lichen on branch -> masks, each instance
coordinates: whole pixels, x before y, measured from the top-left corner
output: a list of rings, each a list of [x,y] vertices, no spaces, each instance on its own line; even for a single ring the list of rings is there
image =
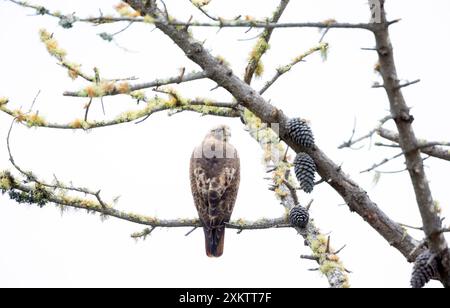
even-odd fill
[[[155,113],[163,111],[172,111],[176,112],[187,111],[195,112],[204,115],[211,115],[225,117],[239,117],[238,113],[235,108],[235,104],[231,103],[222,103],[207,99],[198,98],[194,99],[182,99],[179,101],[174,100],[173,97],[167,98],[155,97],[146,101],[144,108],[127,110],[110,120],[86,120],[77,118],[67,123],[56,123],[47,121],[45,118],[37,113],[26,113],[19,109],[10,109],[7,105],[7,99],[4,104],[0,104],[0,111],[1,111],[16,119],[20,123],[30,127],[40,127],[60,129],[77,129],[86,130],[122,124],[141,120]],[[145,98],[144,93],[134,93],[133,98],[137,100]]]

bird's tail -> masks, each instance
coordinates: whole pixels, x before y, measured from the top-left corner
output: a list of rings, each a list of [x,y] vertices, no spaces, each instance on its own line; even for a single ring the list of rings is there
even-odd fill
[[[206,253],[208,257],[220,257],[223,253],[224,248],[225,226],[215,226],[217,227],[204,228],[205,240],[205,245]]]

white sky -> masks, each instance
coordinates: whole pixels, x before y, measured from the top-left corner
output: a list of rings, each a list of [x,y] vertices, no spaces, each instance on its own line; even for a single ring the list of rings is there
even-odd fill
[[[317,272],[308,272],[317,265],[298,257],[310,252],[294,230],[245,231],[240,234],[227,229],[224,257],[212,260],[205,256],[202,231],[198,230],[188,237],[183,236],[190,229],[158,229],[145,241],[134,242],[129,235],[144,227],[111,218],[103,223],[97,216],[71,210],[63,215],[52,204],[42,209],[32,206],[17,205],[4,196],[0,200],[0,286],[118,287],[327,287],[326,279]],[[211,126],[223,123],[232,126],[232,142],[240,152],[242,168],[242,182],[233,218],[279,217],[285,211],[267,188],[259,147],[244,130],[239,120],[205,117],[185,112],[168,118],[166,113],[156,114],[140,125],[130,124],[94,130],[90,133],[16,127],[12,139],[13,152],[18,163],[50,182],[55,173],[59,179],[102,191],[108,201],[120,194],[119,208],[165,218],[192,217],[196,215],[189,189],[188,166],[191,151]],[[383,175],[377,186],[373,184],[374,173],[358,173],[385,158],[396,154],[396,150],[365,147],[359,151],[337,150],[337,146],[349,138],[356,117],[358,134],[365,133],[387,114],[388,104],[384,91],[371,89],[372,83],[380,78],[372,71],[377,57],[373,52],[362,51],[360,47],[374,47],[373,37],[369,32],[358,30],[333,30],[325,37],[331,46],[328,61],[324,62],[315,54],[280,80],[265,96],[291,116],[300,116],[310,120],[319,146],[362,186],[379,206],[395,220],[420,227],[420,219],[407,173]],[[135,25],[117,37],[117,43],[134,52],[125,52],[112,43],[101,40],[96,34],[120,30],[124,25],[93,26],[77,24],[73,29],[63,30],[53,18],[29,16],[33,12],[1,0],[0,5],[0,40],[2,47],[0,61],[0,95],[11,98],[11,106],[28,109],[38,89],[42,92],[34,108],[49,120],[67,122],[83,116],[82,107],[87,100],[62,97],[63,90],[76,90],[86,85],[83,81],[71,81],[39,41],[38,30],[44,27],[53,33],[72,61],[81,63],[88,72],[96,65],[104,77],[138,76],[142,82],[175,75],[180,67],[195,68],[168,38],[148,25]],[[421,77],[422,83],[405,89],[405,96],[415,118],[414,127],[418,136],[430,139],[450,139],[448,79],[446,75],[450,68],[450,38],[449,1],[387,0],[387,10],[391,19],[402,18],[401,22],[391,28],[400,78],[413,80]],[[314,198],[312,216],[324,233],[332,232],[332,244],[335,248],[348,244],[341,256],[347,268],[354,272],[350,277],[353,287],[409,287],[411,266],[356,214],[350,213],[340,197],[329,187],[324,184],[316,187],[312,195],[299,194],[303,204]],[[291,1],[282,21],[320,21],[331,18],[344,22],[366,22],[369,15],[366,0]],[[270,50],[264,58],[267,73],[254,83],[258,89],[273,74],[275,68],[317,44],[321,34],[315,29],[285,29],[275,31]],[[197,39],[207,39],[206,44],[213,54],[224,56],[239,75],[244,70],[248,53],[255,41],[237,41],[257,35],[256,29],[245,34],[245,29],[194,29]],[[213,1],[209,11],[225,17],[240,15],[269,16],[279,1]],[[449,214],[448,163],[430,158],[425,162],[434,198],[440,202],[445,216]],[[42,5],[83,16],[111,12],[116,1],[103,0],[95,2],[40,0]],[[221,90],[210,92],[214,82],[198,81],[176,87],[187,97],[204,96],[226,101],[230,95]],[[105,98],[106,118],[112,118],[122,111],[135,108],[135,104],[125,97]],[[202,19],[187,1],[166,0],[171,14],[186,21],[191,14]],[[11,118],[0,113],[0,142],[4,142]],[[0,146],[0,170],[10,168],[5,146]],[[379,170],[398,170],[404,167],[402,159],[384,166]],[[103,118],[98,101],[91,112],[92,117]],[[411,232],[419,240],[422,236],[421,232]]]

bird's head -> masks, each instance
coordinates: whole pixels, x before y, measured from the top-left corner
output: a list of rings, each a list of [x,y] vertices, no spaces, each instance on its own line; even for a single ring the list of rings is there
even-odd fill
[[[221,141],[228,142],[231,136],[231,130],[229,126],[225,125],[220,125],[210,130],[209,135]]]

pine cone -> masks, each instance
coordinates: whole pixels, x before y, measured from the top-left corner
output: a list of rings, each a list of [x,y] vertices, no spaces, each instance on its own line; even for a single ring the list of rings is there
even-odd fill
[[[309,221],[309,215],[308,211],[304,208],[300,206],[299,206],[292,208],[289,215],[289,221],[291,225],[297,227],[301,228],[305,228],[307,225]]]
[[[437,275],[437,263],[436,259],[430,260],[433,256],[429,250],[426,250],[417,257],[414,265],[411,280],[411,286],[414,288],[422,288],[433,278]]]
[[[286,129],[291,139],[298,144],[304,147],[309,148],[313,147],[315,142],[313,134],[311,129],[308,124],[304,121],[298,118],[293,118],[288,121],[286,125]]]
[[[300,184],[301,189],[307,193],[311,193],[314,187],[315,179],[316,166],[313,160],[308,154],[304,153],[298,153],[294,161],[294,168],[296,176]]]

